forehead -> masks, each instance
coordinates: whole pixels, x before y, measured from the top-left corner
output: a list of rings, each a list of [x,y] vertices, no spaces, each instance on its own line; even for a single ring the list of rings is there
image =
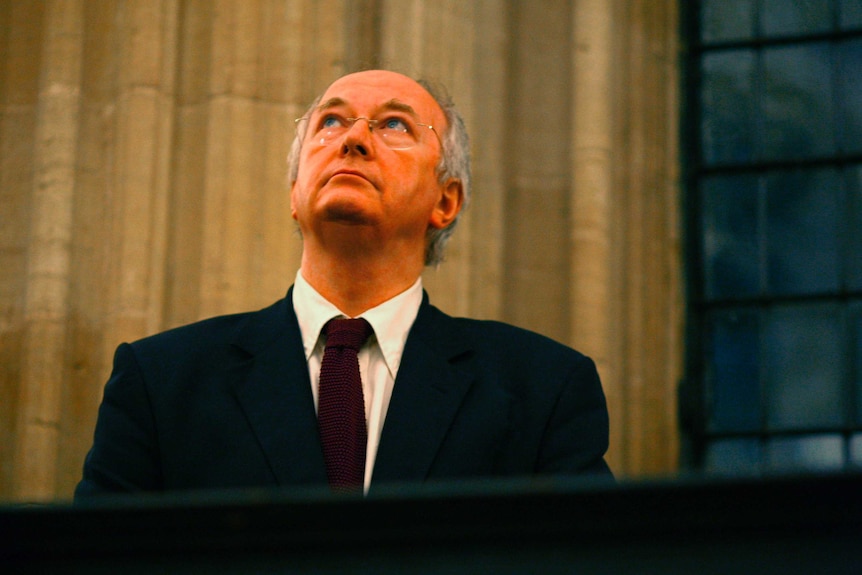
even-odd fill
[[[421,120],[439,125],[443,125],[444,115],[434,98],[416,81],[400,74],[384,71],[366,71],[345,76],[332,83],[321,98],[320,103],[336,102],[354,109],[359,114],[371,113],[383,108],[392,108],[394,103],[412,108]]]

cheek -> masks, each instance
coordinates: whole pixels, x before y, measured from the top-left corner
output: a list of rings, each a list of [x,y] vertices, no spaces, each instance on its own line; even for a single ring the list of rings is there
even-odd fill
[[[300,170],[295,181],[292,186],[290,192],[290,204],[291,214],[294,219],[297,219],[297,214],[303,212],[308,199],[308,192],[310,184],[307,174],[310,173],[306,170]]]
[[[315,176],[320,173],[319,164],[312,155],[310,158],[307,154],[303,154],[300,159],[296,179],[291,188],[291,209],[294,215],[298,208],[299,210],[308,197],[309,191],[313,189],[315,185]]]
[[[297,180],[307,182],[314,179],[315,174],[319,173],[324,165],[331,162],[332,158],[328,155],[332,147],[326,147],[316,146],[309,142],[303,146],[298,162]]]
[[[436,162],[431,162],[422,158],[422,160],[404,163],[397,168],[398,172],[397,176],[399,181],[403,182],[410,187],[419,192],[429,192],[438,186],[438,182],[436,172]]]

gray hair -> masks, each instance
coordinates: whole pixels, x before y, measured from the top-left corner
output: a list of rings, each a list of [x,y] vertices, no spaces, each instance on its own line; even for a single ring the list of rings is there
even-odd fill
[[[436,167],[438,181],[442,184],[451,179],[456,179],[461,182],[463,193],[463,203],[461,211],[447,227],[440,229],[430,228],[426,234],[425,266],[437,265],[444,260],[444,248],[453,233],[454,229],[470,200],[470,151],[469,138],[464,121],[456,109],[453,101],[442,87],[424,80],[418,80],[419,84],[432,96],[444,113],[447,123],[445,133],[439,134],[442,144],[441,158]],[[302,122],[293,141],[288,157],[288,179],[291,184],[297,180],[301,150],[308,122]],[[304,116],[310,115],[319,104],[321,98],[319,95],[309,107]]]

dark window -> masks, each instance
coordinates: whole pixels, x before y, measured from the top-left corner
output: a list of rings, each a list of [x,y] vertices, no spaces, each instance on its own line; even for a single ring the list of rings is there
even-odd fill
[[[687,57],[684,158],[686,168],[687,268],[689,304],[687,377],[681,392],[687,465],[708,471],[729,474],[841,469],[862,465],[862,0],[703,0],[685,3]]]

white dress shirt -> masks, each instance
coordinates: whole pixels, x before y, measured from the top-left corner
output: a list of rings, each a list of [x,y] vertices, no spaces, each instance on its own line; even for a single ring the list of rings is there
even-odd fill
[[[368,428],[368,438],[364,482],[365,492],[369,488],[378,446],[386,414],[408,334],[415,320],[423,297],[421,276],[410,288],[391,299],[361,314],[372,326],[374,333],[359,351],[359,359]],[[320,332],[329,319],[349,317],[320,294],[305,280],[299,269],[293,288],[293,305],[298,320],[309,370],[315,407],[317,409],[320,368],[325,346],[325,338]]]

